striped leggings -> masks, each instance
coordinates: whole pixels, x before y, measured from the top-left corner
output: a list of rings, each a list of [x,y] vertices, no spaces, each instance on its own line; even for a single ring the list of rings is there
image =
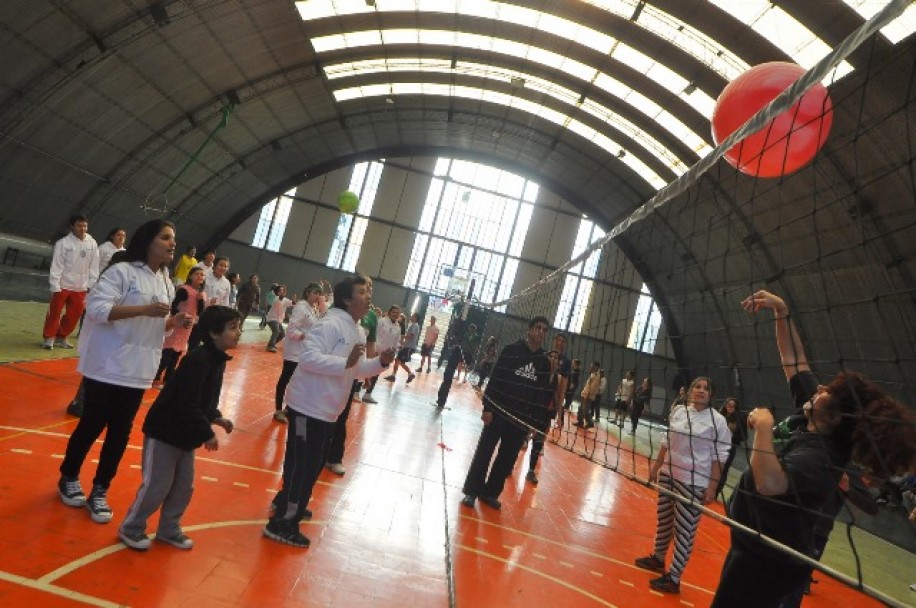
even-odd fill
[[[673,558],[669,574],[673,581],[679,582],[684,569],[691,554],[701,512],[698,508],[683,503],[663,493],[659,493],[657,507],[657,526],[654,553],[663,563],[672,538],[675,537]],[[697,504],[702,505],[705,488],[684,484],[661,472],[658,478],[658,485],[687,499],[694,498]]]

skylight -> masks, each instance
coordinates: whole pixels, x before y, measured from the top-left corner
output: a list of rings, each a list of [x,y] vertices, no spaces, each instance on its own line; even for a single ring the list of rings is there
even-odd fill
[[[895,44],[912,34],[916,29],[916,4],[910,4],[904,12],[889,24],[880,30],[882,34]],[[858,13],[863,19],[867,20],[871,18],[888,4],[888,0],[843,0],[847,5]]]
[[[593,83],[620,98],[629,101],[632,90],[615,79],[592,67],[554,52],[527,44],[476,34],[446,30],[372,30],[316,37],[311,40],[316,52],[321,53],[370,45],[411,43],[415,44],[450,45],[464,48],[481,49],[515,58],[522,57],[550,68],[561,70],[586,82]],[[640,71],[663,87],[681,98],[703,116],[710,117],[715,103],[713,99],[698,89],[688,88],[688,81],[653,59],[623,44],[618,44],[613,52],[615,57]]]
[[[526,89],[542,93],[569,105],[587,112],[601,120],[611,124],[638,142],[673,169],[679,176],[688,168],[681,159],[663,144],[652,137],[637,125],[608,108],[588,98],[583,99],[579,93],[532,74],[498,66],[470,62],[458,61],[453,69],[450,60],[419,58],[379,58],[354,62],[345,62],[323,66],[329,80],[350,76],[358,76],[376,73],[411,72],[472,75],[511,84],[521,82]],[[612,90],[608,91],[666,129],[677,139],[682,141],[693,149],[699,157],[711,151],[711,147],[698,135],[677,119],[652,102],[641,104],[641,96],[626,100],[632,89],[623,86],[623,90]],[[688,163],[695,162],[696,158],[689,158]]]
[[[557,35],[609,55],[617,41],[608,35],[579,23],[548,13],[516,5],[488,0],[375,0],[371,6],[364,0],[308,0],[295,3],[303,21],[372,12],[433,12],[464,15],[521,24],[531,24],[536,29]],[[633,17],[641,0],[584,0],[590,4],[632,22],[637,26],[673,44],[730,81],[749,67],[747,63],[713,38],[656,7],[643,3],[634,21]],[[800,65],[808,69],[830,51],[830,47],[791,15],[768,0],[709,0],[715,5],[764,37]],[[852,71],[852,66],[844,61],[837,69],[835,79]],[[882,4],[877,0],[844,0],[849,4]]]
[[[707,0],[712,4],[752,29],[785,53],[801,66],[809,69],[830,52],[832,48],[791,15],[770,0],[742,0],[738,2],[731,0]],[[843,61],[834,71],[833,81],[854,70],[848,62]]]
[[[457,97],[482,101],[510,107],[539,117],[569,130],[592,142],[612,155],[621,157],[621,161],[658,190],[668,182],[633,154],[619,154],[624,148],[618,143],[593,128],[570,117],[566,114],[527,100],[495,91],[471,87],[432,83],[408,83],[403,82],[370,85],[333,91],[338,102],[369,97],[386,97],[394,95],[432,95],[448,97]]]

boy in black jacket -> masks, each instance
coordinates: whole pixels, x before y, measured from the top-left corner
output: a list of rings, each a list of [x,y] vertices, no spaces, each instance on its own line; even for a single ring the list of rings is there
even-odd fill
[[[151,407],[143,426],[145,436],[143,448],[142,481],[136,497],[119,529],[119,538],[131,549],[147,550],[151,542],[146,533],[147,520],[156,510],[161,509],[156,539],[181,549],[193,548],[193,541],[181,532],[180,520],[191,499],[194,474],[194,450],[202,445],[209,451],[218,450],[218,441],[210,425],[220,426],[229,434],[234,424],[220,413],[218,405],[226,362],[231,359],[224,351],[237,347],[241,333],[241,318],[238,311],[224,306],[211,306],[202,313],[198,321],[204,345],[187,354]]]
[[[513,467],[530,427],[539,427],[546,414],[547,405],[552,395],[550,387],[550,363],[542,346],[549,324],[547,318],[538,316],[529,322],[526,339],[506,346],[499,354],[483,398],[483,429],[464,484],[462,506],[473,507],[477,498],[494,509],[502,508],[498,498]],[[498,443],[499,448],[491,469],[490,462]]]

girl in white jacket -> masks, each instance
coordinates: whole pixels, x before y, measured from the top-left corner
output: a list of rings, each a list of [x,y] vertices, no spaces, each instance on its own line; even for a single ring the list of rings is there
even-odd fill
[[[105,496],[127,445],[132,424],[145,390],[150,387],[157,370],[165,333],[178,323],[191,325],[191,318],[185,313],[168,316],[174,292],[166,267],[172,260],[175,248],[175,231],[172,223],[162,220],[152,220],[139,228],[124,253],[124,261],[113,264],[101,276],[87,298],[86,317],[80,339],[80,358],[77,370],[84,375],[85,397],[83,414],[69,439],[58,485],[59,494],[65,505],[88,508],[92,519],[99,523],[109,523],[113,514]],[[92,445],[107,427],[90,496],[87,501],[79,480],[80,469]]]

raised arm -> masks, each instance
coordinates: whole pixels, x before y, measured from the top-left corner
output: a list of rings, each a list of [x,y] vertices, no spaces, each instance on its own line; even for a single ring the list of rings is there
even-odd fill
[[[747,312],[754,313],[765,307],[773,310],[776,327],[776,341],[785,375],[789,380],[800,371],[811,371],[800,336],[783,299],[765,290],[759,290],[741,302],[742,306]]]

